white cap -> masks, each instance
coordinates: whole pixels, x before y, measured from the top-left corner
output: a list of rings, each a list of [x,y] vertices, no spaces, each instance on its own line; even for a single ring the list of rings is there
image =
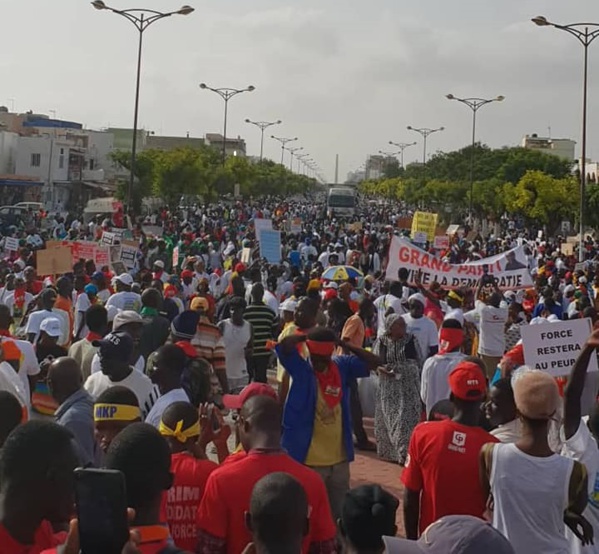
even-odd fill
[[[338,289],[338,283],[337,283],[333,281],[326,282],[323,286],[324,289],[330,288],[335,290]]]
[[[123,273],[115,277],[115,281],[118,281],[125,285],[130,286],[133,284],[133,277],[128,273]]]
[[[161,268],[162,269],[164,269],[165,266],[163,261],[161,260],[156,260],[154,263],[154,265]]]
[[[295,312],[297,307],[298,302],[297,301],[290,298],[289,298],[280,304],[279,310],[282,311]]]
[[[47,334],[52,337],[57,337],[61,336],[62,332],[61,325],[60,321],[56,318],[49,317],[43,320],[40,326],[40,331],[44,331]]]
[[[113,323],[113,332],[118,330],[122,326],[127,324],[134,323],[143,324],[143,320],[141,316],[136,312],[132,310],[123,310],[118,313],[114,318]]]
[[[420,293],[416,293],[410,296],[409,295],[408,302],[409,302],[413,300],[420,302],[423,306],[424,307],[426,303],[426,299],[424,295]]]

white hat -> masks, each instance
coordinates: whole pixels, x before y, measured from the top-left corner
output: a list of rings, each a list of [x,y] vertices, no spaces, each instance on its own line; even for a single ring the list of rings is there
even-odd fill
[[[420,302],[423,306],[424,307],[426,303],[426,299],[424,295],[420,293],[416,293],[408,297],[408,302],[412,301],[412,300]]]
[[[295,312],[297,307],[297,301],[290,298],[289,298],[282,302],[280,306],[280,308],[279,306],[280,311]]]
[[[133,284],[133,277],[128,273],[123,273],[115,277],[115,281],[118,281],[125,285],[130,286]]]
[[[57,337],[61,336],[62,332],[61,325],[60,321],[56,318],[49,317],[43,320],[40,326],[40,331],[44,331],[47,334],[52,337]]]
[[[162,269],[164,269],[165,266],[163,261],[161,260],[156,260],[154,263],[154,265],[161,268]]]
[[[324,289],[328,289],[329,288],[337,290],[338,288],[338,283],[334,281],[330,281],[326,283],[323,286]]]
[[[571,292],[575,292],[576,289],[574,285],[570,284],[564,288],[564,294],[567,294]]]
[[[143,320],[141,316],[136,312],[132,310],[123,310],[118,313],[114,318],[113,325],[113,332],[118,330],[122,326],[127,324],[134,323],[143,324]]]

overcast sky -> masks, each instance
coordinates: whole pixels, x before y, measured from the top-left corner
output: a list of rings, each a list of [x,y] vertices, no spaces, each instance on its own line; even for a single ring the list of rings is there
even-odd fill
[[[388,149],[388,141],[407,142],[418,140],[419,145],[406,151],[406,162],[422,157],[420,138],[405,127],[446,127],[445,131],[430,138],[429,152],[457,149],[470,141],[471,113],[465,106],[446,100],[444,95],[492,97],[505,94],[505,103],[487,106],[479,112],[477,139],[494,147],[518,144],[525,133],[535,133],[580,141],[583,48],[572,36],[554,29],[536,27],[528,20],[539,14],[559,23],[599,20],[599,6],[595,0],[452,0],[188,0],[196,12],[159,21],[145,33],[140,113],[140,125],[159,134],[203,136],[207,132],[222,132],[223,103],[215,94],[199,90],[198,83],[239,88],[252,84],[257,90],[233,99],[229,107],[229,136],[243,135],[250,155],[259,155],[259,131],[243,119],[284,120],[275,135],[299,138],[298,144],[318,162],[329,180],[333,180],[335,153],[340,155],[340,180],[363,162],[368,154]],[[89,128],[132,127],[137,36],[133,25],[113,13],[97,11],[85,0],[0,0],[2,27],[0,35],[0,102],[17,111],[56,112],[57,117],[79,121]],[[599,158],[599,135],[594,124],[599,113],[599,39],[590,52],[589,156]],[[179,9],[180,0],[111,0],[111,6],[121,9],[140,6],[165,11]],[[265,145],[265,155],[280,160],[280,149],[270,138]]]

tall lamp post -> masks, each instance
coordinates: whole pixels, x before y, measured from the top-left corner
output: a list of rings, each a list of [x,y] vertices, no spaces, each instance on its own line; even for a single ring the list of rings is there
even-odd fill
[[[418,143],[414,142],[410,143],[397,143],[389,140],[389,144],[398,148],[400,153],[401,166],[402,170],[404,167],[404,150],[409,147],[414,146]]]
[[[444,127],[434,128],[436,129],[424,128],[415,128],[411,126],[408,126],[407,129],[418,133],[423,137],[423,181],[425,181],[426,175],[426,170],[427,148],[427,140],[430,135],[444,130]]]
[[[190,15],[195,9],[187,5],[182,6],[179,10],[170,12],[162,12],[146,9],[131,9],[121,10],[113,8],[107,5],[101,0],[94,0],[91,5],[98,10],[108,10],[125,18],[133,24],[137,30],[139,35],[138,46],[137,69],[134,111],[134,119],[131,158],[130,176],[127,193],[127,208],[131,210],[134,179],[134,174],[136,159],[138,118],[142,54],[143,38],[144,31],[153,23],[161,19],[175,15]]]
[[[293,158],[296,152],[298,152],[305,149],[302,147],[297,147],[295,148],[287,148],[287,149],[290,153],[290,163],[289,168],[292,173],[293,171]]]
[[[243,89],[225,88],[214,88],[207,86],[204,82],[199,85],[202,90],[211,91],[219,95],[224,101],[225,108],[224,109],[223,143],[222,160],[224,166],[226,159],[227,124],[228,110],[228,103],[230,99],[239,94],[246,92],[251,92],[255,90],[255,87],[251,85]]]
[[[287,138],[277,137],[271,134],[271,138],[278,141],[281,145],[281,165],[285,164],[284,163],[284,153],[286,145],[291,142],[297,141],[298,139],[297,137],[293,138]]]
[[[583,47],[584,51],[583,84],[582,134],[582,157],[580,167],[580,235],[579,258],[580,263],[584,261],[584,214],[586,183],[586,160],[587,138],[587,105],[588,83],[588,49],[591,44],[599,35],[599,24],[595,23],[578,23],[563,25],[550,22],[543,16],[537,16],[531,20],[537,25],[542,27],[546,27],[550,26],[567,32],[579,40]]]
[[[264,133],[266,129],[272,126],[277,125],[283,122],[279,120],[273,122],[253,121],[249,119],[245,119],[245,122],[253,125],[259,128],[261,132],[260,158],[260,162],[262,162],[263,158]]]
[[[446,99],[457,101],[469,107],[472,111],[472,144],[470,164],[470,186],[469,215],[470,224],[473,225],[473,195],[474,173],[474,163],[476,139],[476,116],[479,109],[486,105],[496,102],[502,102],[505,98],[504,96],[500,95],[493,99],[473,98],[459,98],[451,94],[447,94]]]
[[[310,155],[306,153],[302,153],[304,154],[298,154],[296,157],[298,163],[297,164],[297,173],[300,174],[301,172],[300,168],[300,164],[306,163],[305,162],[305,160],[310,158]]]

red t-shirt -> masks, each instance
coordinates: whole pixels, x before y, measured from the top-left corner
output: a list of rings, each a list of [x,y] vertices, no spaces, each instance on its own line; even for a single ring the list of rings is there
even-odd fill
[[[168,522],[171,536],[177,547],[187,551],[194,552],[197,544],[197,533],[196,529],[197,515],[197,509],[201,501],[208,477],[219,465],[209,460],[198,460],[188,453],[183,452],[171,455],[171,471],[174,477],[173,486],[163,497],[163,520]]]
[[[52,549],[62,544],[66,541],[66,533],[63,532],[55,534],[50,523],[44,520],[36,531],[34,538],[34,543],[31,545],[24,545],[16,541],[8,532],[2,524],[0,524],[0,552],[3,554],[38,554],[45,550]]]
[[[481,428],[466,426],[450,420],[438,422],[429,422],[418,424],[411,437],[406,465],[401,477],[403,484],[412,491],[421,491],[419,531],[423,532],[429,524],[446,515],[469,515],[482,518],[487,500],[484,496],[479,482],[479,454],[483,444],[500,442]]]
[[[210,475],[199,510],[197,528],[215,537],[226,540],[227,554],[240,554],[252,538],[246,527],[244,515],[249,509],[251,494],[255,484],[265,475],[275,472],[285,472],[297,479],[302,485],[307,495],[310,508],[309,521],[309,532],[304,542],[303,553],[307,552],[311,543],[330,541],[336,537],[336,528],[332,518],[326,490],[322,479],[316,472],[297,462],[285,453],[269,454],[250,452],[246,457],[235,462],[220,467]]]

